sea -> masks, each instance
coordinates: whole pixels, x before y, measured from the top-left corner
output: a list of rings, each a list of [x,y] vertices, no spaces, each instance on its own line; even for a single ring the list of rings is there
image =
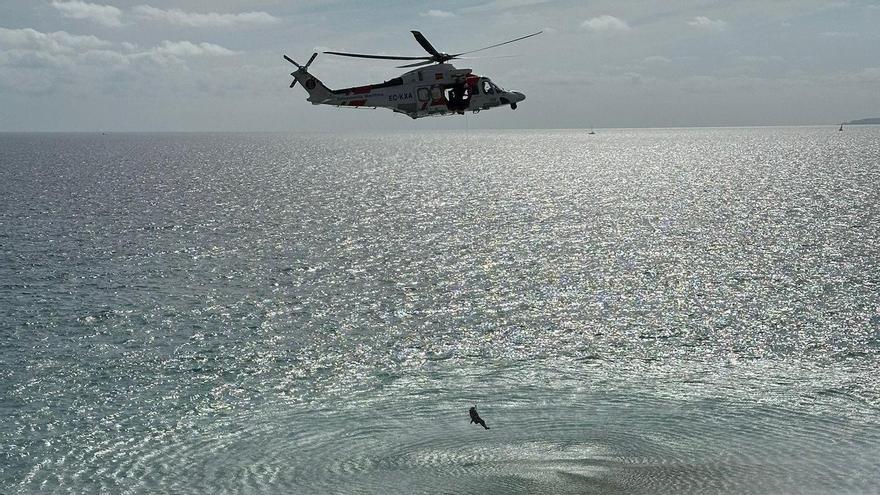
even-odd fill
[[[880,126],[804,127],[561,130],[457,131],[273,134],[0,134],[0,494],[222,494],[876,494],[880,488]],[[470,423],[468,409],[475,406],[490,430]]]

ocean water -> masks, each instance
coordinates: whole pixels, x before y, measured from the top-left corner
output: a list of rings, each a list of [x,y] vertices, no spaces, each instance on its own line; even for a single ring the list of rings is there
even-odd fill
[[[486,131],[365,135],[1,134],[0,150],[0,493],[371,493],[641,493],[660,494],[755,493],[876,494],[880,485],[880,127],[851,127],[842,133],[831,127],[581,131]],[[476,405],[491,430],[468,424],[470,406]]]

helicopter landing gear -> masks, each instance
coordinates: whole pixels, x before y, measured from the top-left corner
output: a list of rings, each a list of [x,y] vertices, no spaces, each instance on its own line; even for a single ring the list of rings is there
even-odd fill
[[[518,103],[514,102],[510,104],[510,106],[512,110],[516,110],[517,108],[517,104]]]

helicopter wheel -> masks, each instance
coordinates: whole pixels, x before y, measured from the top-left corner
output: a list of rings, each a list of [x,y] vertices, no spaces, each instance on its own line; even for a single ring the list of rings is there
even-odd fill
[[[510,106],[512,110],[516,110],[517,108],[517,103],[513,102],[515,103],[511,103]]]

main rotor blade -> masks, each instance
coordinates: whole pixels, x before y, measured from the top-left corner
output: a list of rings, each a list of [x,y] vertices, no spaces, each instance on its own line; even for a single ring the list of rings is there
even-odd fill
[[[457,57],[454,59],[461,60],[479,60],[488,59],[511,58],[515,58],[523,56],[521,55],[500,55],[496,56],[488,56],[466,57]]]
[[[409,68],[433,64],[436,62],[433,60],[426,60],[428,61],[423,61],[411,64],[396,66],[396,68]]]
[[[463,52],[451,55],[453,57],[457,57],[461,55],[473,53],[484,50],[500,46],[521,40],[538,35],[543,33],[543,30],[535,33],[520,37],[515,39],[492,45],[481,48],[474,50]]]
[[[329,51],[325,51],[322,53],[343,56],[362,58],[376,59],[393,60],[429,60],[433,57],[427,57],[421,56],[417,57],[397,56],[370,55],[366,54],[360,54],[348,53]]]
[[[440,57],[441,55],[430,43],[419,31],[412,30],[411,32],[420,45],[429,53],[435,56]]]

